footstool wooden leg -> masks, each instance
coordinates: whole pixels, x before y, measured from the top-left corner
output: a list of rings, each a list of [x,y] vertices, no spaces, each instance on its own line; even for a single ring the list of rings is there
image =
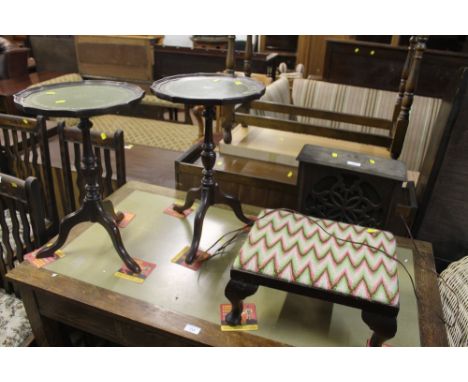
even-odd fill
[[[230,280],[225,289],[225,295],[231,303],[232,308],[230,313],[227,314],[226,318],[226,322],[230,325],[234,326],[240,324],[241,320],[241,315],[243,308],[243,300],[247,297],[254,294],[258,290],[258,285],[250,284],[235,280]]]
[[[369,327],[373,332],[372,336],[370,340],[370,346],[375,347],[380,347],[387,340],[394,337],[396,333],[397,329],[397,321],[396,316],[384,315],[372,312],[362,310],[362,319]]]

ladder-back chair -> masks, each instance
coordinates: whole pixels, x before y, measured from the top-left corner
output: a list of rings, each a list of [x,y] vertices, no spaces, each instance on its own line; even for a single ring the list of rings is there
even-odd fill
[[[0,228],[1,234],[0,257],[0,277],[1,285],[8,293],[12,292],[11,284],[6,281],[5,277],[6,273],[14,267],[17,262],[22,262],[25,254],[30,252],[38,248],[45,243],[47,239],[45,221],[45,217],[41,195],[40,183],[37,178],[29,177],[25,180],[20,179],[6,174],[0,173]]]
[[[0,114],[0,127],[1,131],[0,138],[1,145],[0,152],[0,170],[3,172],[24,180],[30,176],[37,178],[40,186],[40,193],[42,202],[46,207],[47,230],[49,235],[56,234],[58,227],[58,214],[49,149],[48,139],[45,119],[40,116],[36,118],[31,118],[4,114]]]
[[[26,254],[40,248],[47,240],[45,220],[44,206],[40,196],[41,192],[39,180],[33,177],[28,177],[26,181],[0,172],[0,230],[1,234],[0,257],[0,346],[29,346],[34,339],[29,321],[18,291],[11,283],[6,280],[6,274],[19,263],[23,261]]]

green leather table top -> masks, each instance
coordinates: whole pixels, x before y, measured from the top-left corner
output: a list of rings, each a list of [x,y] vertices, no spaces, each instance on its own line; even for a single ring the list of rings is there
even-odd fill
[[[27,89],[15,95],[14,99],[17,106],[25,112],[33,114],[41,114],[49,116],[75,116],[77,117],[104,114],[133,103],[139,100],[143,97],[144,93],[142,89],[135,85],[121,82],[92,80],[94,81],[69,82],[47,85],[39,87]]]
[[[126,228],[121,229],[123,241],[131,256],[156,263],[156,268],[142,285],[115,277],[114,273],[121,265],[121,260],[115,252],[108,236],[101,226],[93,224],[63,248],[65,257],[45,267],[49,270],[156,305],[172,311],[190,315],[217,324],[219,323],[219,305],[228,302],[224,295],[224,289],[229,279],[229,270],[243,241],[244,236],[227,252],[208,261],[196,272],[171,262],[172,258],[191,242],[194,212],[185,221],[165,214],[162,211],[173,203],[175,199],[139,190],[135,190],[115,206],[118,210],[136,213],[135,217]],[[256,304],[259,323],[259,329],[254,334],[295,346],[364,346],[371,333],[362,320],[359,310],[281,291],[260,287],[256,294],[245,300]],[[388,344],[396,346],[420,346],[417,305],[409,278],[399,265],[400,301],[400,312],[398,316],[398,333]],[[241,224],[230,210],[214,206],[209,209],[205,219],[200,249],[206,249],[225,232],[238,228]],[[397,248],[398,257],[407,267],[414,278],[412,251],[405,248]]]
[[[260,98],[265,92],[265,86],[260,82],[248,77],[238,77],[225,74],[209,73],[197,73],[193,74],[185,74],[166,77],[153,83],[151,89],[157,97],[173,102],[179,102],[189,104],[212,105],[220,105],[241,103]]]

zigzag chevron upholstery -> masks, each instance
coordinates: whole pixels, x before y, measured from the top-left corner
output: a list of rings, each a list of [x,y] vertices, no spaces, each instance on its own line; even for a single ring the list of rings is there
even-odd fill
[[[397,263],[394,259],[396,247],[396,241],[393,235],[389,232],[323,219],[314,218],[281,210],[263,210],[253,226],[234,263],[233,268],[256,273],[291,283],[295,283],[328,291],[397,307],[399,303],[399,291],[397,269]],[[338,239],[343,239],[367,244],[385,251],[388,256],[365,245],[349,243]]]

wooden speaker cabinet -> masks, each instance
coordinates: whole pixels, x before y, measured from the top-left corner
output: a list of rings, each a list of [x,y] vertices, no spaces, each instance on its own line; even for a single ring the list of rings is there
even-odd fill
[[[401,193],[403,183],[406,179],[406,165],[400,161],[368,156],[356,153],[310,145],[305,145],[298,157],[299,162],[298,189],[299,196],[298,209],[301,213],[317,217],[370,227],[388,229]]]

